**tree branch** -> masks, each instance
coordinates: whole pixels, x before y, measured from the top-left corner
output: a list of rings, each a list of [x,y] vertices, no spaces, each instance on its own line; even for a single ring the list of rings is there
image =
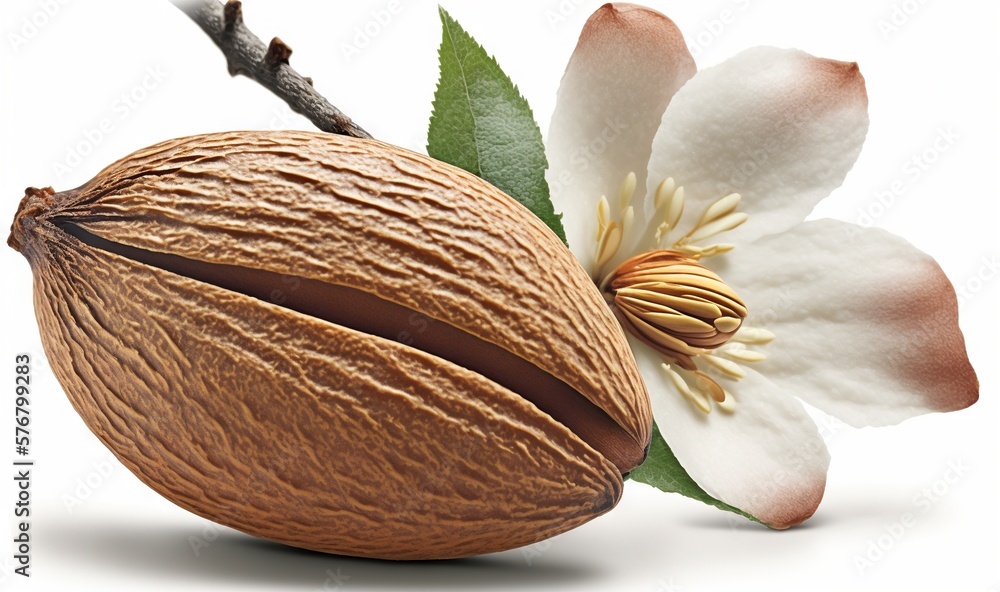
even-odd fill
[[[312,79],[301,75],[288,65],[288,59],[292,52],[290,48],[275,36],[268,47],[252,32],[243,23],[240,0],[230,0],[224,5],[217,0],[169,0],[178,8],[190,17],[215,43],[226,57],[230,74],[247,76],[262,85],[287,103],[292,110],[306,117],[318,128],[326,132],[362,138],[371,138],[370,134],[355,123],[312,87]]]

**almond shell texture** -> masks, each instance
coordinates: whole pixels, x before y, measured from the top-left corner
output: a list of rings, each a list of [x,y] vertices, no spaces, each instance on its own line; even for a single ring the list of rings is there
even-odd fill
[[[492,552],[530,544],[577,526],[613,508],[622,494],[622,474],[640,461],[650,440],[650,404],[625,338],[593,282],[557,238],[523,206],[473,175],[415,153],[375,141],[308,132],[230,132],[174,139],[143,149],[113,164],[80,188],[60,193],[31,189],[21,205],[8,242],[26,256],[33,270],[35,311],[47,357],[70,400],[91,431],[144,483],[188,511],[249,534],[304,548],[347,555],[396,559],[450,558]],[[448,326],[527,362],[578,394],[558,404],[599,408],[639,452],[624,460],[607,458],[594,443],[506,386],[458,363],[415,347],[411,338],[433,323]],[[341,287],[378,298],[413,313],[392,339],[284,307],[282,299],[304,281]],[[239,270],[260,270],[283,283],[265,287],[263,299],[129,257],[129,249]]]

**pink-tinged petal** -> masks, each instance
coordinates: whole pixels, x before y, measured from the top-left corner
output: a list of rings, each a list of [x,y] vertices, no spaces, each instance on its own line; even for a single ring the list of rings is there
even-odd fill
[[[617,216],[618,188],[627,174],[634,171],[637,176],[637,214],[641,221],[646,168],[654,135],[670,98],[695,73],[696,67],[679,30],[669,18],[651,9],[629,4],[605,4],[592,15],[585,25],[561,83],[547,139],[547,154],[550,166],[547,176],[556,210],[561,211],[570,247],[587,269],[591,267],[595,253],[596,211],[600,196],[605,194],[612,205],[612,215]]]
[[[649,196],[663,178],[670,176],[685,189],[685,211],[678,228],[685,233],[695,225],[710,204],[729,193],[738,192],[744,197],[737,211],[750,213],[749,221],[720,238],[725,242],[743,243],[761,235],[779,232],[802,221],[819,201],[840,185],[859,155],[868,128],[867,99],[864,80],[856,64],[817,58],[799,50],[759,47],[745,51],[715,67],[702,70],[677,93],[665,113],[662,124],[654,140],[648,178]]]
[[[923,413],[963,409],[978,400],[978,379],[969,361],[958,322],[957,298],[952,285],[934,259],[887,231],[826,219],[801,223],[784,233],[765,237],[725,255],[714,269],[739,293],[749,308],[748,325],[769,329],[777,338],[758,349],[769,357],[754,367],[806,402],[855,426],[886,426]]]
[[[830,456],[816,426],[798,400],[752,370],[739,383],[720,379],[720,383],[736,401],[731,413],[715,407],[708,415],[697,409],[680,394],[661,366],[663,362],[659,355],[633,337],[629,336],[641,372],[650,394],[654,418],[663,436],[683,467],[699,486],[715,498],[748,513],[774,528],[786,528],[801,523],[814,513],[823,496]]]

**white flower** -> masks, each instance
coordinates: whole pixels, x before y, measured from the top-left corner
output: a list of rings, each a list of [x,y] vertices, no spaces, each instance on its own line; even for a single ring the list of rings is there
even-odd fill
[[[885,426],[925,412],[962,409],[978,400],[978,385],[958,327],[955,291],[935,261],[900,238],[883,231],[828,219],[803,222],[816,204],[842,183],[861,150],[868,126],[866,89],[857,65],[812,57],[802,51],[762,47],[745,51],[719,65],[698,72],[679,31],[667,17],[644,7],[612,3],[599,8],[587,22],[562,80],[548,137],[549,179],[557,211],[562,210],[570,247],[601,288],[628,334],[652,400],[655,422],[684,469],[706,493],[780,529],[811,517],[823,495],[830,455],[799,399],[854,426]]]

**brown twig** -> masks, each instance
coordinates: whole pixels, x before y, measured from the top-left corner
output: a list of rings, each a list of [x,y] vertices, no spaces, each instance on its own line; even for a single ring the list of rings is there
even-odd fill
[[[215,43],[226,57],[230,74],[248,76],[282,99],[296,112],[306,117],[317,127],[326,132],[363,138],[371,138],[370,134],[355,123],[312,87],[312,79],[301,75],[289,66],[288,60],[292,50],[276,36],[267,47],[243,22],[240,0],[230,0],[224,5],[217,0],[170,0],[173,4],[190,17]]]

